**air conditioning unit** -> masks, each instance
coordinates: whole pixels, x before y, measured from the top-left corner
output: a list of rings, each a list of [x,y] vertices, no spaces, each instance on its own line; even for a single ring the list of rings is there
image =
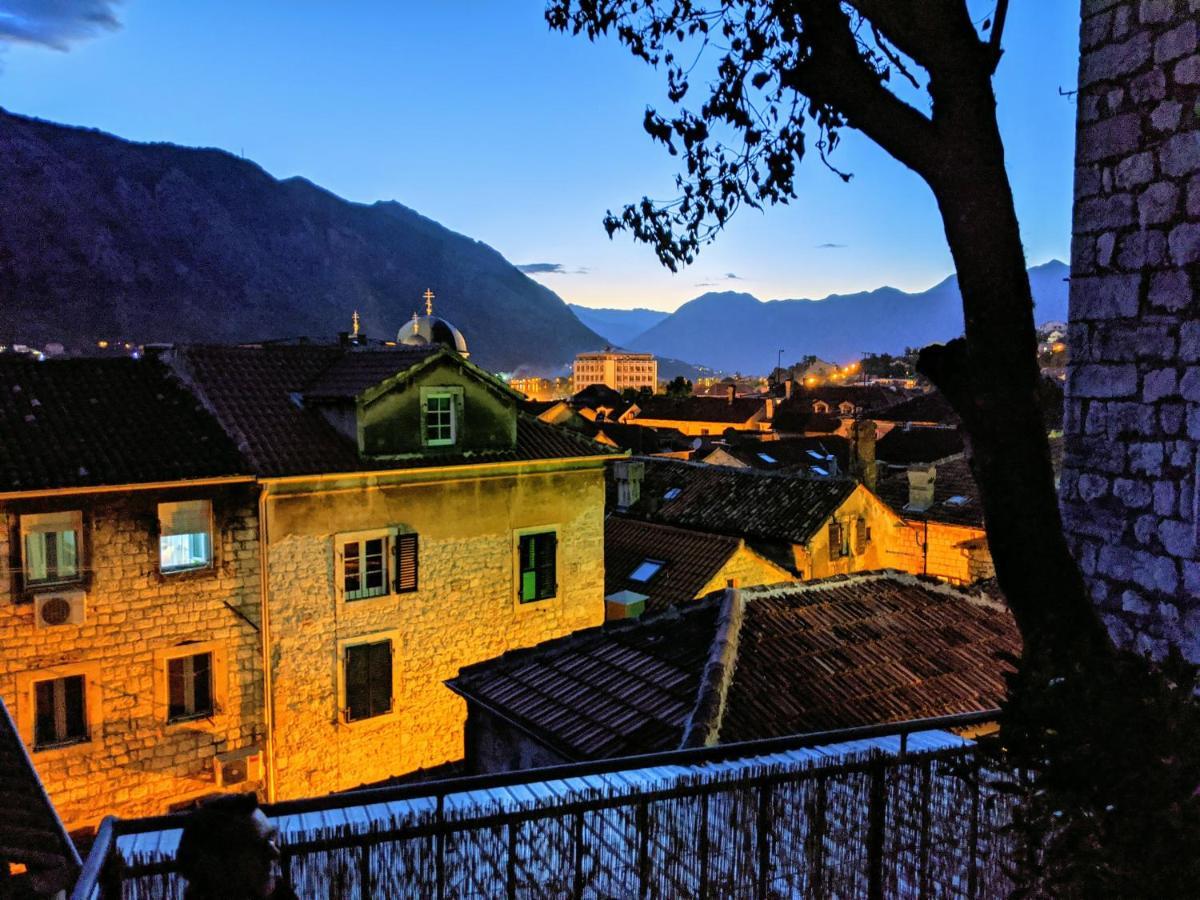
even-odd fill
[[[220,787],[246,790],[256,788],[262,780],[263,762],[263,750],[257,747],[251,747],[219,754],[214,757],[213,763],[216,785]]]
[[[79,590],[37,594],[35,598],[35,623],[37,628],[47,628],[65,625],[82,625],[86,619],[86,610],[85,593]]]

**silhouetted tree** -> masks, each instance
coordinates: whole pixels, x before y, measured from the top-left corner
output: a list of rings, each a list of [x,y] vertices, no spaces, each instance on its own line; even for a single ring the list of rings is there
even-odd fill
[[[971,467],[978,481],[998,580],[1024,637],[1026,653],[1045,655],[1065,667],[1110,656],[1113,650],[1064,538],[1041,411],[1032,298],[997,120],[992,77],[1001,59],[1006,0],[999,0],[994,17],[976,27],[963,0],[553,0],[546,13],[550,27],[596,38],[612,32],[634,55],[665,71],[669,98],[678,108],[668,117],[648,108],[643,127],[674,154],[682,152],[685,171],[677,177],[678,199],[663,205],[645,198],[605,217],[607,231],[627,230],[653,247],[661,262],[672,270],[691,261],[741,206],[761,207],[795,200],[795,172],[811,129],[820,158],[828,164],[844,127],[859,130],[927,182],[937,201],[962,292],[966,337],[922,350],[918,368],[938,386],[961,417],[971,448]],[[706,78],[696,110],[681,105],[691,89],[693,68]],[[925,94],[915,106],[890,88],[897,80]],[[694,62],[707,47],[719,51],[715,74]]]
[[[666,395],[670,397],[681,398],[685,398],[691,396],[693,389],[693,383],[681,375],[671,380],[666,387]]]

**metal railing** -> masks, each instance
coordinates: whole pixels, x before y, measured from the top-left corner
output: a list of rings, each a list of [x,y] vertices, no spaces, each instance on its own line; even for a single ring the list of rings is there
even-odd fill
[[[516,772],[367,790],[274,804],[264,809],[272,818],[313,814],[398,801],[426,800],[428,812],[375,823],[371,828],[317,827],[286,839],[281,862],[284,876],[302,896],[559,897],[622,896],[654,897],[897,896],[999,897],[1006,891],[1005,863],[1010,853],[1003,831],[1011,816],[1011,797],[990,787],[991,776],[973,745],[907,754],[906,736],[918,731],[973,728],[996,718],[989,712]],[[180,815],[130,821],[105,820],[72,898],[76,900],[116,897],[181,897],[172,859],[122,861],[115,845],[119,836],[181,827]],[[712,765],[686,777],[555,795],[515,806],[447,804],[447,797],[531,783],[556,783],[593,776],[744,759],[764,759],[762,763],[728,772]],[[782,754],[811,747],[899,734],[899,754],[867,754],[795,767],[770,763]]]

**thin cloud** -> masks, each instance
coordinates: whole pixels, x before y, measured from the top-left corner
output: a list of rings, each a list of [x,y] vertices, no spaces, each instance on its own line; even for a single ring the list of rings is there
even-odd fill
[[[724,279],[728,280],[744,280],[739,276],[734,273],[725,273]]]
[[[842,249],[847,247],[847,245],[839,243],[826,242],[816,245],[816,249]]]
[[[0,9],[0,43],[37,45],[62,51],[68,51],[72,43],[92,38],[103,32],[121,28],[114,9],[120,0],[3,0]]]
[[[532,275],[539,274],[572,275],[579,275],[588,274],[589,270],[585,267],[569,268],[559,263],[532,263],[515,266],[521,272]]]

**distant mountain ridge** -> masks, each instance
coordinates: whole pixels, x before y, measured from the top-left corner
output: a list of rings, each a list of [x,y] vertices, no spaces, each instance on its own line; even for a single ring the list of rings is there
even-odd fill
[[[588,327],[606,339],[615,346],[624,346],[649,329],[671,316],[669,312],[644,308],[624,309],[587,307],[568,302],[568,308]]]
[[[747,373],[765,373],[775,366],[779,348],[784,348],[784,363],[811,354],[838,362],[859,358],[865,352],[902,352],[904,348],[949,340],[963,333],[961,299],[956,276],[951,276],[924,292],[909,293],[890,287],[848,295],[831,295],[821,300],[783,300],[761,301],[746,292],[709,292],[690,301],[628,342],[628,349],[688,360],[694,364]],[[1068,267],[1056,259],[1029,269],[1037,322],[1067,321]]]
[[[257,165],[220,150],[133,143],[99,132],[19,116],[0,109],[0,336],[0,344],[20,340],[39,345],[51,340],[85,348],[101,338],[148,342],[242,342],[299,336],[327,339],[350,327],[350,316],[357,308],[368,336],[390,339],[422,304],[421,295],[428,287],[436,293],[435,310],[466,334],[473,358],[488,368],[558,370],[578,352],[603,346],[605,340],[579,321],[556,294],[518,271],[491,247],[454,232],[393,201],[368,205],[349,202],[301,178],[275,179]]]

